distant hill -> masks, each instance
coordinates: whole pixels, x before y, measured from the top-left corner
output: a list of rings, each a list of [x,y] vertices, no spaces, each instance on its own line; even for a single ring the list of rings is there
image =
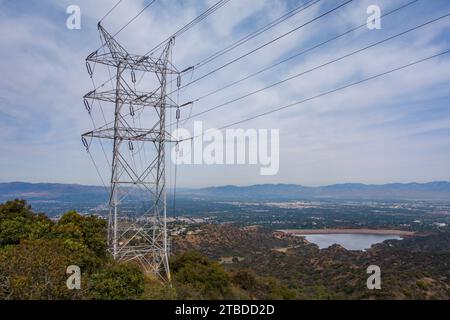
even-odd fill
[[[0,183],[0,201],[4,201],[18,198],[30,201],[52,201],[75,202],[81,201],[86,202],[93,202],[106,201],[108,197],[107,193],[104,187],[96,186],[89,186],[73,184],[40,183],[12,182],[10,183]]]
[[[450,200],[450,182],[431,182],[429,183],[408,183],[404,184],[398,183],[379,185],[370,185],[354,183],[340,184],[318,187],[310,187],[293,184],[267,184],[247,186],[222,186],[197,189],[179,189],[176,194],[181,198],[197,198],[229,200],[287,200],[320,199],[372,200]],[[11,182],[13,183],[0,183],[0,202],[16,198],[25,199],[32,202],[41,201],[84,202],[105,202],[107,198],[106,188],[99,186],[90,186],[71,184],[37,183]],[[133,192],[135,199],[143,199],[145,195]]]
[[[339,184],[320,187],[310,187],[292,184],[270,184],[247,186],[242,187],[236,186],[224,186],[185,191],[184,194],[188,194],[212,198],[269,200],[306,199],[333,199],[364,200],[362,199],[373,200],[450,200],[450,182],[431,182],[429,183],[410,183],[404,184],[398,183],[379,185],[369,185],[352,183],[346,184]]]

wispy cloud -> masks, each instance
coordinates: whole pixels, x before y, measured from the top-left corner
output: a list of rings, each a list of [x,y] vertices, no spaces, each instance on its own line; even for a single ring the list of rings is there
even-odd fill
[[[259,177],[258,168],[245,166],[217,167],[196,166],[179,168],[179,184],[186,186],[272,182],[299,183],[313,185],[350,181],[367,182],[450,180],[450,111],[448,107],[450,99],[450,56],[443,56],[389,76],[246,123],[241,127],[280,128],[281,156],[280,174],[272,177]],[[83,65],[85,57],[100,45],[96,23],[116,1],[110,0],[93,1],[81,0],[76,2],[82,8],[82,30],[65,29],[66,8],[72,1],[46,0],[37,5],[25,5],[0,0],[0,35],[2,39],[0,67],[0,124],[1,180],[53,181],[99,184],[99,180],[80,142],[80,134],[93,127],[80,98],[93,87]],[[333,64],[200,117],[208,127],[216,127],[344,85],[450,48],[450,17],[424,28]],[[450,11],[450,4],[447,0],[422,1],[382,20],[382,30],[371,31],[364,28],[238,85],[195,104],[193,112],[198,112],[308,69],[439,16]],[[183,91],[179,100],[189,101],[364,22],[367,18],[366,7],[377,3],[384,13],[409,1],[369,0],[356,0],[340,10],[311,24],[201,81]],[[199,61],[306,1],[282,0],[232,1],[215,14],[176,40],[173,57],[176,65],[181,69]],[[118,36],[118,40],[136,53],[143,54],[215,2],[192,0],[187,1],[159,0]],[[309,20],[344,1],[321,1],[321,2],[268,31],[195,72],[193,79]],[[148,1],[130,0],[122,3],[102,24],[113,33],[144,7]],[[105,69],[96,81],[101,82],[107,74]]]

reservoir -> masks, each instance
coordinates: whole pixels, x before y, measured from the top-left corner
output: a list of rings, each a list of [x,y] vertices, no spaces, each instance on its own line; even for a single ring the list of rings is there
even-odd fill
[[[393,239],[401,240],[403,238],[399,235],[379,234],[358,234],[354,233],[342,234],[301,234],[299,233],[296,235],[304,237],[309,242],[318,245],[320,249],[327,248],[334,244],[338,244],[348,250],[365,250],[370,248],[374,244],[380,243],[386,240]]]

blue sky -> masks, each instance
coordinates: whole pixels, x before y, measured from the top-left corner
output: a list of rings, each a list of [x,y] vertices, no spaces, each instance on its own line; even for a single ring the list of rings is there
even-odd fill
[[[259,166],[180,166],[178,180],[180,186],[190,187],[229,184],[244,185],[258,183],[297,183],[307,185],[320,185],[348,182],[376,183],[450,180],[450,54],[388,76],[239,126],[243,128],[280,129],[280,172],[274,176],[259,176]],[[116,0],[78,1],[74,0],[12,1],[0,0],[0,71],[0,181],[16,181],[100,184],[94,168],[80,141],[80,134],[91,129],[92,125],[83,105],[82,96],[93,87],[84,65],[85,57],[100,46],[95,23],[115,4]],[[205,126],[213,128],[308,97],[434,54],[450,48],[450,17],[431,25],[259,94],[202,117]],[[401,11],[383,19],[381,30],[362,29],[237,86],[213,96],[194,106],[194,112],[198,112],[318,65],[374,42],[450,12],[450,2],[446,0],[422,0]],[[367,18],[366,8],[373,4],[379,5],[383,14],[410,0],[355,0],[342,9],[302,29],[181,92],[180,101],[189,101],[364,22]],[[215,14],[176,40],[173,54],[174,64],[181,69],[199,61],[307,0],[253,0],[243,1],[233,0]],[[117,37],[133,53],[144,53],[215,2],[195,0],[180,1],[158,0]],[[344,0],[322,0],[317,4],[199,70],[193,76],[199,76],[339,4]],[[113,33],[144,7],[148,1],[124,0],[102,24]],[[67,18],[66,7],[73,4],[79,5],[82,11],[81,30],[67,30],[65,23]],[[103,174],[107,177],[106,164],[96,153]]]

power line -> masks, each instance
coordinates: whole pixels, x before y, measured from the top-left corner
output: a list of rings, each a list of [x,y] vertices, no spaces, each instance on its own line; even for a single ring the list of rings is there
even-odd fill
[[[191,81],[187,84],[176,90],[180,90],[196,82],[201,80],[206,77],[234,63],[255,52],[280,39],[317,20],[340,8],[353,1],[354,0],[348,0],[348,1],[323,14],[292,30],[278,37],[242,56],[220,67],[201,77]],[[151,54],[170,39],[172,39],[179,31],[184,29],[195,21],[204,14],[208,12],[211,14],[225,4],[231,0],[221,0],[213,6],[178,31],[176,33],[159,44],[154,48],[145,54],[144,56]],[[107,83],[115,78],[115,76],[113,76],[97,88],[98,89],[102,87]],[[322,0],[317,0],[308,6],[309,7]],[[168,95],[172,95],[175,91],[168,93]],[[214,11],[209,11],[215,7]],[[306,5],[312,1],[303,4]],[[215,8],[217,5],[221,6],[217,8]],[[192,69],[193,68],[188,68],[185,70]],[[139,82],[143,79],[141,78]],[[225,3],[221,2],[225,1]]]
[[[219,67],[198,78],[197,78],[183,86],[180,87],[181,90],[211,75],[246,57],[256,52],[277,41],[312,23],[312,22],[316,21],[329,14],[343,7],[354,0],[347,0],[347,1],[325,12],[303,24],[293,29],[262,45],[242,55]]]
[[[199,101],[205,98],[229,88],[260,74],[276,67],[291,60],[307,53],[327,44],[331,43],[331,42],[360,29],[367,26],[366,22],[357,27],[353,28],[338,35],[330,38],[318,44],[303,50],[276,63],[262,69],[258,71],[233,82],[220,88],[203,95],[198,98],[194,100],[194,102]],[[421,0],[414,0],[382,15],[379,19],[381,19],[403,9]]]
[[[112,10],[113,12],[116,8],[123,0],[119,0],[104,16],[98,21],[101,22],[112,13]]]
[[[238,124],[241,124],[258,118],[264,116],[289,108],[326,96],[358,85],[393,73],[402,70],[419,64],[444,55],[450,53],[450,48],[444,51],[439,53],[401,66],[373,76],[366,78],[332,90],[313,96],[309,98],[276,108],[263,113],[258,114],[242,120],[232,123],[228,124],[216,129],[209,129],[215,131],[222,130]],[[208,130],[196,136],[186,139],[180,140],[179,142],[189,141],[205,135]]]
[[[144,56],[147,56],[158,48],[166,43],[176,35],[180,36],[179,35],[187,31],[195,25],[205,19],[210,15],[222,7],[226,4],[232,0],[220,0],[215,4],[186,25],[180,29],[173,35],[162,42],[153,49],[146,53]],[[105,86],[109,82],[117,77],[114,75],[104,82],[98,87],[93,89],[95,91]],[[148,5],[136,16],[132,20],[136,19],[140,14],[154,2],[157,0],[154,0]],[[130,21],[120,30],[111,38],[113,38],[128,25],[132,22]],[[97,51],[104,47],[104,44],[97,50]],[[166,96],[169,96],[175,92],[171,92]],[[142,76],[139,82],[141,82]],[[105,126],[99,127],[101,128]]]
[[[314,68],[278,82],[271,85],[267,87],[257,90],[245,95],[234,99],[193,115],[192,115],[182,120],[186,121],[197,116],[202,115],[213,110],[217,109],[250,96],[278,85],[320,68],[348,57],[357,53],[368,49],[374,46],[384,42],[388,41],[405,33],[410,32],[418,28],[425,26],[427,24],[424,24],[409,30],[405,32],[376,43],[372,45],[351,53],[344,56],[321,65]],[[364,24],[345,32],[322,43],[305,50],[274,65],[273,65],[243,79],[239,80],[231,85],[241,82],[253,76],[269,69],[275,66],[285,62],[295,57],[305,53],[334,40],[337,39],[366,25]],[[382,16],[386,16],[402,9],[420,0],[414,0],[391,11],[387,13]],[[208,94],[197,99],[194,101],[198,101],[202,99],[226,88],[232,86],[230,85]],[[430,23],[434,22],[434,20],[429,22]],[[439,19],[445,18],[444,16]],[[170,126],[174,125],[172,123]]]
[[[230,1],[231,0],[222,0],[217,3],[212,7],[195,19],[193,21],[182,28],[174,34],[175,37],[180,35],[192,28],[194,25],[200,22],[208,17],[208,16],[216,11],[222,7]]]
[[[284,14],[280,17],[274,20],[253,32],[238,40],[208,57],[197,63],[193,66],[185,70],[198,69],[207,64],[215,60],[221,56],[229,52],[242,45],[283,22],[292,17],[314,5],[322,0],[310,0]],[[181,76],[185,75],[183,71],[180,75]],[[188,81],[191,82],[192,78]]]
[[[113,35],[112,34],[112,39],[113,39],[126,28],[133,22],[147,9],[155,2],[157,1],[155,0],[153,0],[149,3],[140,11],[134,16],[123,26]],[[104,44],[95,51],[97,51],[101,49],[106,45]],[[106,83],[112,80],[114,77],[105,82]],[[99,24],[100,24],[102,20],[100,20]]]
[[[159,49],[172,38],[175,37],[179,36],[190,29],[198,23],[202,21],[208,17],[210,15],[222,7],[226,4],[232,0],[220,0],[212,6],[195,18],[187,24],[181,28],[172,35],[166,39],[164,40],[152,49],[143,56],[147,56],[152,54]]]
[[[322,14],[295,28],[272,40],[245,54],[222,66],[203,76],[194,80],[172,92],[168,93],[167,96],[171,95],[177,91],[182,89],[195,82],[200,80],[229,65],[257,51],[289,34],[327,15],[339,9],[354,0],[349,0],[344,3]],[[100,87],[104,86],[110,79],[101,85]],[[103,128],[103,126],[99,128]]]
[[[269,30],[292,17],[314,5],[322,0],[310,0],[284,14],[280,17],[274,20],[262,27],[242,38],[215,53],[208,57],[195,64],[195,68],[197,69],[201,67],[223,55],[247,42],[261,34]]]
[[[284,83],[300,77],[304,75],[312,72],[337,62],[364,51],[384,43],[431,24],[441,20],[450,16],[450,13],[444,15],[412,28],[371,44],[347,54],[344,55],[338,58],[333,59],[327,62],[307,70],[294,75],[265,87],[251,92],[208,109],[190,116],[191,117],[182,120],[188,120],[197,116],[202,115],[238,101],[271,88]]]
[[[97,173],[97,174],[101,181],[104,188],[105,188],[107,194],[109,191],[109,190],[100,172],[99,168],[92,155],[90,151],[90,146],[86,141],[85,148],[86,146],[86,150],[89,155],[91,161]]]
[[[221,0],[215,4],[186,25],[173,34],[165,40],[163,41],[154,48],[145,54],[144,56],[148,56],[153,54],[153,53],[159,49],[171,39],[174,39],[190,29],[198,23],[207,18],[208,16],[216,11],[222,7],[226,4],[232,0]],[[143,78],[141,76],[141,78],[138,83],[139,84],[140,84]],[[174,80],[170,81],[174,83]]]
[[[216,90],[201,97],[193,101],[198,101],[220,91],[221,91],[238,83],[246,80],[256,75],[268,70],[289,60],[313,50],[330,42],[344,36],[361,28],[367,25],[365,23],[357,27],[351,29],[337,36],[331,38],[319,44],[309,48],[295,55],[281,61],[273,65],[263,69],[255,73],[224,87]],[[394,13],[407,7],[421,0],[413,0],[397,8],[390,11],[390,12],[386,13],[380,17],[380,19]],[[193,115],[189,115],[187,118],[183,119],[185,122],[192,118],[206,112],[202,112]],[[170,125],[171,126],[175,125],[172,122]],[[221,107],[222,105],[213,108]],[[176,91],[169,93],[172,94]],[[229,102],[225,104],[232,103]]]
[[[213,61],[219,57],[229,52],[251,40],[261,34],[267,31],[283,22],[301,12],[316,4],[322,0],[310,0],[284,14],[280,17],[263,26],[231,44],[208,57],[204,59],[192,66],[184,70],[187,71],[192,69],[198,69],[207,64]],[[180,72],[180,76],[184,76],[184,72]],[[191,82],[192,78],[188,81]]]
[[[116,36],[128,26],[134,21],[148,8],[155,2],[157,1],[155,0],[153,0],[149,3],[137,14],[129,21],[120,29],[112,36],[114,38]]]

